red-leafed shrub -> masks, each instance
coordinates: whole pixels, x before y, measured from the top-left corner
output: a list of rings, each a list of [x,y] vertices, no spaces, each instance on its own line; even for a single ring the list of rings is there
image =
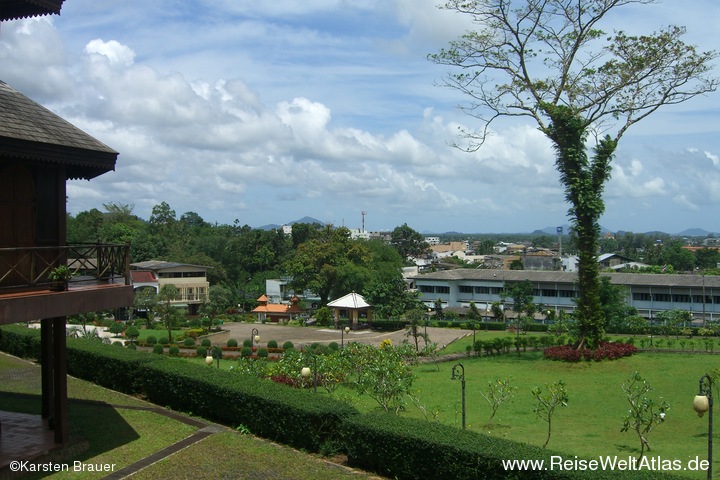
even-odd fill
[[[569,345],[553,346],[544,350],[544,357],[552,360],[570,362],[578,362],[583,359],[587,361],[594,360],[594,361],[613,360],[623,357],[629,356],[637,352],[637,348],[632,345],[624,343],[617,343],[601,342],[595,350],[585,349],[578,350]]]
[[[273,382],[286,385],[293,387],[299,388],[301,384],[299,380],[292,378],[286,375],[275,375],[270,377]]]

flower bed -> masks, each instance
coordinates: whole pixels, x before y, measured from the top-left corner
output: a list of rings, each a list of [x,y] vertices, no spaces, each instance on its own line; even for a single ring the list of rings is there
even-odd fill
[[[596,350],[584,349],[578,350],[569,345],[553,346],[544,350],[544,357],[551,360],[570,362],[578,362],[582,360],[591,361],[614,360],[623,357],[630,356],[638,351],[636,347],[632,345],[624,343],[606,342],[601,342]]]

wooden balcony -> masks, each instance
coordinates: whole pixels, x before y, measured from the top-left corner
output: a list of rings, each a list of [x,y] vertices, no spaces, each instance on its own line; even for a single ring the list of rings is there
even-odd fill
[[[57,247],[0,248],[0,324],[6,324],[73,315],[86,312],[115,309],[133,305],[133,291],[129,274],[129,245],[80,244]],[[52,281],[47,277],[52,269],[62,264],[67,264],[76,275],[70,280],[66,291],[51,291]]]

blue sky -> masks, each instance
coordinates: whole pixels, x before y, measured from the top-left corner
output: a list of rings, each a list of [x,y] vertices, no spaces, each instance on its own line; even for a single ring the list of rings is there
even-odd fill
[[[352,228],[360,228],[363,210],[367,230],[388,230],[405,223],[420,231],[522,232],[568,223],[566,205],[549,143],[528,121],[498,123],[489,142],[471,155],[450,147],[459,125],[472,129],[474,122],[455,107],[466,100],[457,93],[435,85],[448,70],[425,59],[473,26],[462,16],[437,9],[435,0],[282,0],[267,2],[239,0],[192,1],[188,0],[118,1],[66,0],[60,16],[3,23],[0,27],[0,78],[120,152],[116,170],[91,181],[72,181],[68,188],[70,213],[99,207],[108,202],[134,204],[135,213],[147,219],[153,206],[165,200],[179,214],[194,211],[207,221],[250,225],[281,224],[307,216]],[[605,195],[606,211],[600,223],[610,230],[677,232],[696,227],[720,233],[720,92],[660,111],[635,126],[621,140]],[[657,4],[624,8],[604,29],[625,28],[631,33],[648,33],[671,23],[688,26],[687,40],[704,50],[719,49],[720,2],[667,0]]]

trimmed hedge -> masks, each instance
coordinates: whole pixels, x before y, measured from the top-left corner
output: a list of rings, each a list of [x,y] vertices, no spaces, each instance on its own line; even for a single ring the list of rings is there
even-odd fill
[[[337,438],[340,424],[344,418],[357,415],[357,410],[343,402],[326,397],[315,395],[310,390],[292,389],[251,376],[241,376],[236,372],[207,368],[181,361],[165,361],[143,364],[139,377],[143,380],[143,390],[150,402],[183,411],[190,411],[195,415],[227,425],[245,425],[253,434],[316,453],[324,443]]]
[[[15,324],[0,327],[0,350],[20,358],[29,358],[40,359],[41,347],[40,329],[31,329]]]
[[[342,439],[348,451],[348,463],[352,466],[400,480],[411,479],[455,480],[460,479],[607,479],[674,479],[679,478],[656,471],[642,471],[562,470],[549,468],[551,456],[558,455],[564,460],[576,458],[571,456],[524,444],[423,420],[401,417],[391,414],[378,413],[351,416],[344,421],[341,429]],[[505,470],[502,461],[507,459],[530,460],[545,460],[546,469],[535,471]]]

